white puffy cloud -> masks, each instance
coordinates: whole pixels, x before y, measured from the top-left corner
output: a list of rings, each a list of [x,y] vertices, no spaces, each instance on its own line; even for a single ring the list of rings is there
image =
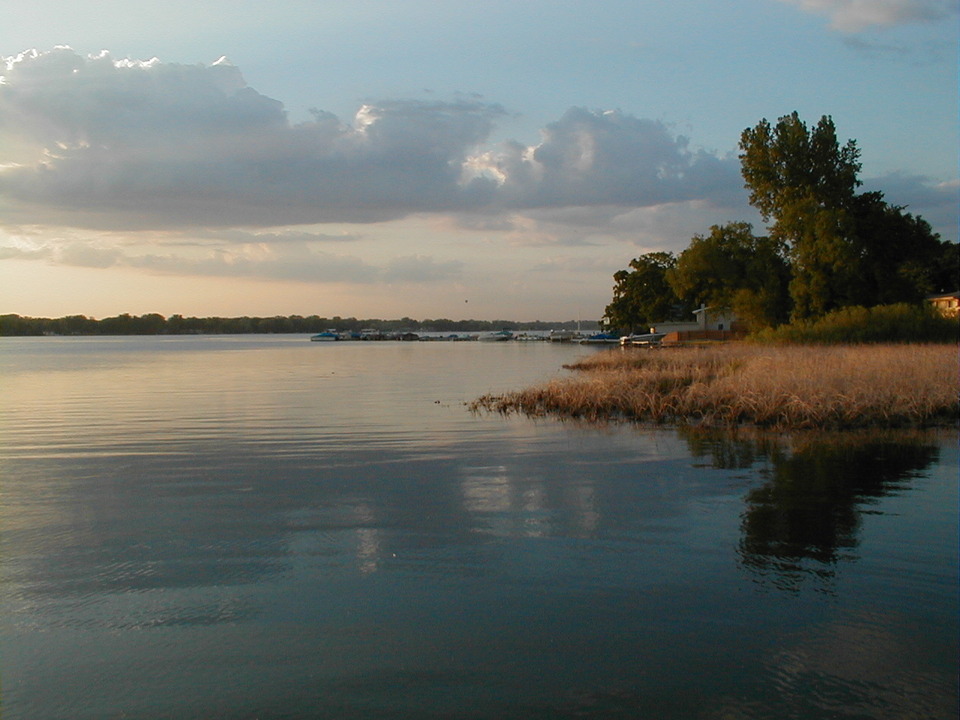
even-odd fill
[[[956,0],[778,0],[799,7],[805,11],[829,17],[833,28],[845,32],[858,32],[871,27],[887,27],[915,23],[940,21],[958,13],[958,5]]]
[[[48,52],[28,52],[5,60],[0,90],[0,203],[9,222],[40,222],[68,226],[131,230],[188,227],[258,227],[337,222],[376,222],[420,212],[458,212],[601,205],[644,207],[667,202],[723,197],[740,186],[735,160],[690,150],[686,139],[674,136],[664,124],[623,114],[574,108],[543,130],[542,142],[532,147],[511,141],[492,149],[484,146],[503,108],[475,100],[450,102],[394,101],[363,105],[349,125],[321,110],[308,123],[290,124],[282,105],[247,86],[239,70],[224,59],[209,66],[115,59],[108,53],[85,57],[64,46]]]
[[[583,108],[571,108],[557,121],[545,126],[541,143],[533,147],[511,144],[487,156],[487,164],[492,174],[499,178],[504,202],[519,208],[610,205],[640,207],[707,197],[721,197],[740,185],[737,160],[689,150],[687,138],[672,135],[663,123],[634,117],[617,111],[594,112]]]

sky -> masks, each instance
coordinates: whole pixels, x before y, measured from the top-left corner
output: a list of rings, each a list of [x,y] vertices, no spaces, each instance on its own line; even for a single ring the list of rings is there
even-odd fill
[[[926,219],[945,240],[958,240],[958,24],[959,0],[522,0],[286,0],[280,3],[197,0],[3,0],[0,4],[0,312],[43,317],[158,313],[206,316],[320,315],[325,317],[544,320],[599,319],[612,296],[613,274],[642,253],[664,250],[678,253],[713,225],[746,220],[762,235],[765,225],[748,203],[736,155],[742,130],[796,111],[812,127],[823,114],[833,117],[841,143],[854,138],[861,151],[863,190],[883,190],[886,200]]]

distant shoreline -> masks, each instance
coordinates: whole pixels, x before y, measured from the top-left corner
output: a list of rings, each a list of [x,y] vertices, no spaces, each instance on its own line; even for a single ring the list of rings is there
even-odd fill
[[[599,322],[571,320],[551,322],[543,321],[478,320],[474,319],[453,320],[445,318],[418,320],[408,317],[393,319],[306,316],[238,317],[187,317],[180,315],[163,316],[154,313],[138,316],[123,314],[98,320],[80,314],[55,318],[39,318],[8,314],[0,315],[0,337],[53,335],[60,336],[211,335],[234,334],[314,334],[330,330],[343,333],[370,329],[385,333],[408,332],[482,332],[503,330],[518,331],[581,330],[592,332],[599,328]]]
[[[803,346],[793,345],[775,346],[746,343],[733,343],[714,347],[692,347],[657,350],[610,350],[566,367],[576,374],[510,393],[482,396],[468,405],[472,410],[604,422],[629,422],[717,428],[748,426],[781,430],[931,427],[957,426],[959,413],[956,344]]]

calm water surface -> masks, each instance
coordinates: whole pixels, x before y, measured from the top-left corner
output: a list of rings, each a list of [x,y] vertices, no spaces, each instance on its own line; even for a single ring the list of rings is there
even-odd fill
[[[0,702],[3,720],[398,718],[956,718],[958,713],[958,457],[956,432],[780,437],[708,437],[667,429],[595,428],[546,421],[471,415],[462,404],[485,392],[513,389],[561,373],[561,365],[591,350],[538,343],[309,343],[304,336],[175,338],[45,338],[0,340]]]

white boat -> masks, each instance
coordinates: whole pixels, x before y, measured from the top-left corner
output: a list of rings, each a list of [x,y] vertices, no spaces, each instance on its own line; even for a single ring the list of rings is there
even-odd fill
[[[659,346],[666,333],[647,333],[645,334],[634,334],[621,337],[620,342],[621,346]]]
[[[508,341],[513,339],[513,333],[507,330],[503,330],[495,332],[491,332],[480,335],[478,339],[481,341],[490,342]]]

